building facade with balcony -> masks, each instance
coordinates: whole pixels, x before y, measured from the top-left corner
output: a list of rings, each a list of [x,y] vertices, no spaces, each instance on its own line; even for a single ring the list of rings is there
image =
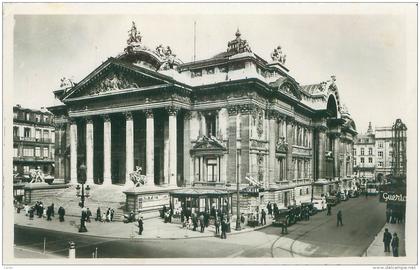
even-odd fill
[[[29,174],[29,170],[40,168],[45,174],[54,175],[54,161],[55,159],[54,154],[55,131],[53,114],[48,111],[44,108],[38,110],[23,108],[19,105],[13,106],[13,168],[14,174]]]
[[[58,127],[56,145],[61,154],[56,156],[56,176],[73,184],[77,183],[79,166],[85,163],[87,167],[87,183],[91,185],[127,185],[131,182],[130,173],[141,168],[147,182],[141,188],[151,190],[167,187],[196,194],[207,194],[218,191],[224,194],[235,191],[238,180],[243,198],[240,210],[249,211],[256,205],[266,205],[267,201],[283,206],[310,200],[313,192],[318,196],[325,192],[342,188],[350,188],[353,172],[352,148],[356,129],[354,122],[340,99],[335,77],[320,83],[309,85],[301,85],[290,75],[285,63],[285,57],[279,45],[272,53],[270,62],[265,60],[253,52],[238,30],[234,39],[227,44],[227,50],[209,59],[184,63],[174,55],[170,47],[158,46],[155,50],[144,47],[139,33],[133,24],[124,53],[107,60],[78,83],[63,81],[59,89],[54,91],[55,96],[62,104],[48,108],[55,114]],[[192,203],[204,208],[214,203],[204,202]],[[259,187],[250,189],[250,182]]]
[[[354,164],[353,162],[355,176],[363,181],[362,179],[371,180],[375,179],[375,174],[377,166],[376,157],[377,157],[376,146],[375,133],[372,128],[370,121],[369,126],[365,133],[358,134],[355,140],[354,145],[353,151],[354,159]]]

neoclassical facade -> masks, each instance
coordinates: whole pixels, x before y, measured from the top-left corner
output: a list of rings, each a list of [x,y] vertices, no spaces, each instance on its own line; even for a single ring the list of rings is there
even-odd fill
[[[170,47],[159,45],[154,51],[144,46],[139,32],[133,24],[124,52],[107,60],[78,83],[63,80],[59,90],[54,91],[55,96],[63,104],[49,108],[56,116],[56,146],[63,150],[56,157],[56,178],[61,178],[72,184],[77,182],[79,165],[85,164],[87,168],[87,183],[94,185],[123,185],[130,182],[130,174],[139,166],[146,177],[145,188],[169,187],[183,189],[235,190],[238,179],[241,186],[241,193],[251,201],[262,204],[270,201],[286,206],[332,190],[351,188],[353,156],[353,141],[356,134],[355,125],[340,98],[335,76],[324,82],[311,85],[301,85],[291,76],[285,64],[286,58],[279,45],[271,54],[271,60],[267,61],[252,52],[251,47],[238,30],[234,39],[228,43],[227,50],[209,59],[185,63],[178,59]],[[250,183],[258,187],[257,192],[248,193]]]

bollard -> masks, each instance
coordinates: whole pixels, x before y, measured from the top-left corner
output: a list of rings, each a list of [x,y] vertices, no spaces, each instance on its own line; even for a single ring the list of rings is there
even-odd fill
[[[46,239],[44,236],[43,249],[43,254],[45,254],[46,244]]]
[[[69,244],[69,259],[75,259],[75,254],[76,250],[75,246],[76,246],[74,242],[72,241],[70,241]]]
[[[98,258],[98,249],[96,246],[95,251],[95,258]]]

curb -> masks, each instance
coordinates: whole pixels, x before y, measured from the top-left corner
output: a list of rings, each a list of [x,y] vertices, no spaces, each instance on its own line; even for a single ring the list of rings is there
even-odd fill
[[[171,237],[152,237],[142,238],[132,237],[134,238],[128,237],[105,236],[96,235],[87,233],[72,232],[62,231],[52,229],[36,227],[27,226],[27,225],[14,224],[14,226],[39,230],[51,231],[58,232],[66,234],[77,235],[81,236],[83,235],[91,237],[102,238],[112,239],[119,240],[127,240],[138,241],[145,240],[149,241],[154,240],[178,240],[206,238],[218,238],[214,235],[210,236],[204,235],[202,236],[200,235],[188,237],[181,237],[177,238]],[[227,234],[232,235],[256,231],[269,227],[272,224],[266,224],[266,225],[258,227],[251,229],[244,229],[240,231],[233,230],[229,233]]]

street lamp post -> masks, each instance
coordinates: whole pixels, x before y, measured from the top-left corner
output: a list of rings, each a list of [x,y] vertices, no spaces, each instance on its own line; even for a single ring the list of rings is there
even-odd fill
[[[240,219],[240,203],[239,180],[239,158],[240,150],[237,150],[237,166],[236,170],[237,190],[237,211],[236,226],[236,230],[239,231],[241,230]]]
[[[85,189],[85,185],[84,187],[86,180],[86,165],[82,164],[79,169],[80,180],[81,188],[80,185],[77,185],[76,190],[76,196],[81,198],[81,200],[79,203],[79,205],[82,209],[81,222],[79,230],[79,232],[87,232],[86,225],[85,227],[86,215],[87,214],[84,210],[84,207],[85,199],[89,197],[90,195],[90,188],[88,184]]]

